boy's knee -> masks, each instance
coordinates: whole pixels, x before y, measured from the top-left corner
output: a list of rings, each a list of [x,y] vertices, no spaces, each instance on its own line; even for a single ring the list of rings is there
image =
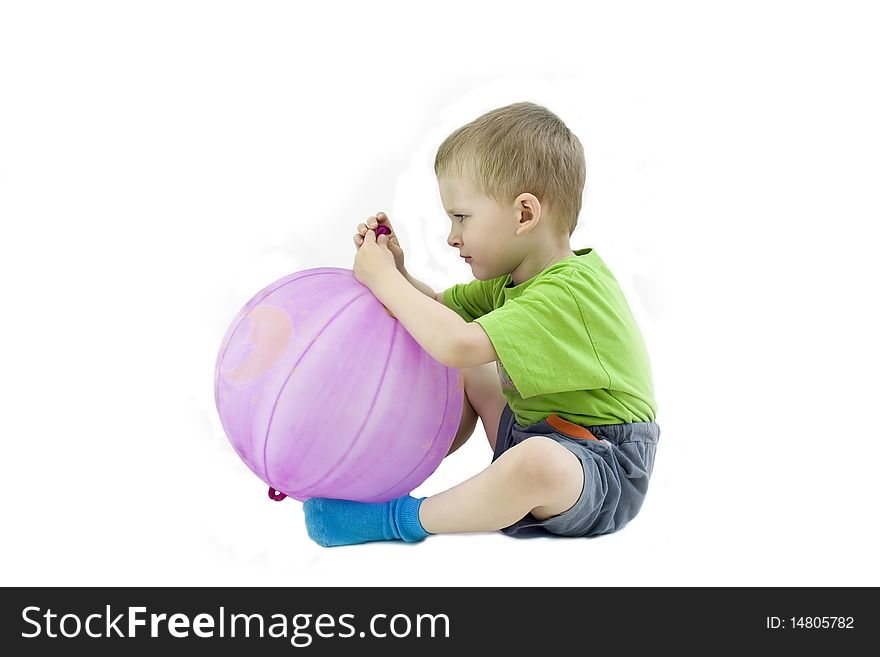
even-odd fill
[[[488,412],[493,411],[499,404],[503,407],[506,402],[501,389],[500,381],[498,376],[496,362],[491,362],[483,365],[462,370],[464,380],[465,392],[477,414],[481,417]]]
[[[497,434],[501,416],[506,404],[506,400],[501,389],[496,363],[492,362],[479,366],[463,370],[466,396],[476,416],[481,419],[489,445],[494,452]]]
[[[581,469],[579,460],[567,449],[552,439],[541,436],[532,436],[506,452],[513,474],[523,485],[535,490],[548,490],[558,485],[567,478],[579,473]]]

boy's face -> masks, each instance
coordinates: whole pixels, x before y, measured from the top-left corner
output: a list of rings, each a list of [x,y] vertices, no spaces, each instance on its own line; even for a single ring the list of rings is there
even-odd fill
[[[522,260],[522,254],[517,253],[523,240],[515,241],[518,226],[517,211],[514,203],[507,207],[500,205],[492,199],[479,194],[468,179],[454,177],[440,177],[438,181],[441,200],[451,222],[451,227],[447,243],[458,250],[461,256],[469,256],[468,260],[475,278],[482,280],[487,280],[508,274],[514,270]]]

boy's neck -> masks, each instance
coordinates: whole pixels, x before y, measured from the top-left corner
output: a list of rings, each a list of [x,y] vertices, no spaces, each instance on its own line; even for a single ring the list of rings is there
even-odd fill
[[[558,246],[547,258],[543,265],[538,268],[533,270],[529,263],[525,261],[511,274],[511,286],[515,286],[536,276],[549,267],[562,260],[575,255],[569,244]]]

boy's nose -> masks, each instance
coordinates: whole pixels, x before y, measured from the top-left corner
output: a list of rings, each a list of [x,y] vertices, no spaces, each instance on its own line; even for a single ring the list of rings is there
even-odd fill
[[[447,242],[451,247],[456,248],[460,248],[461,242],[460,238],[452,234],[451,233],[447,240]]]

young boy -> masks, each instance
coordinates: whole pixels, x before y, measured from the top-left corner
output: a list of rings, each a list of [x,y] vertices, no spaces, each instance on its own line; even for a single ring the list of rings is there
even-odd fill
[[[354,272],[431,356],[447,366],[462,369],[465,395],[461,423],[449,453],[468,440],[479,416],[494,453],[492,463],[476,476],[430,498],[403,497],[380,504],[318,498],[306,500],[303,507],[309,536],[324,547],[380,540],[419,541],[435,533],[500,531],[512,535],[595,536],[619,530],[637,514],[645,497],[659,437],[649,360],[640,332],[616,280],[592,247],[572,251],[569,242],[580,212],[586,165],[580,141],[553,112],[532,103],[523,102],[493,110],[453,132],[440,147],[434,161],[441,199],[452,223],[447,242],[470,264],[476,280],[437,293],[406,273],[403,252],[393,230],[376,238],[378,226],[392,227],[381,211],[358,226]]]

